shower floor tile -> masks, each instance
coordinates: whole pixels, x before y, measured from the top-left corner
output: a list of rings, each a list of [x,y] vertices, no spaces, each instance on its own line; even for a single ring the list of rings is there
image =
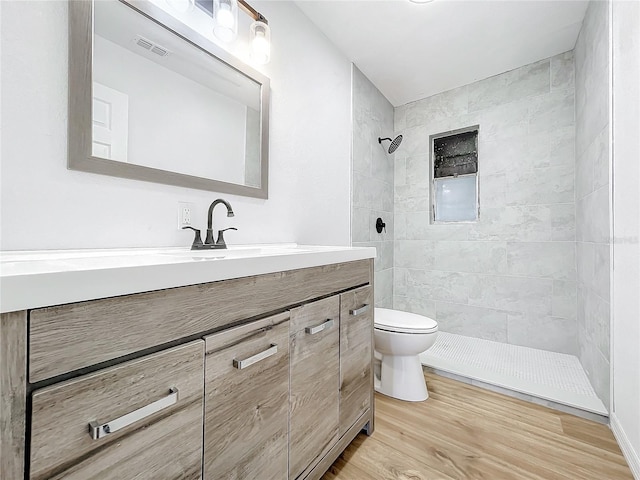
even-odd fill
[[[574,356],[480,339],[440,331],[435,344],[426,352],[420,355],[422,365],[517,392],[600,415],[608,416],[608,411],[594,391],[578,358]]]

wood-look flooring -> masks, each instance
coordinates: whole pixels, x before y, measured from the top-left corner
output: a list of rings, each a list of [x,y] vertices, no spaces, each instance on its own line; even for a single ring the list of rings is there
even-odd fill
[[[376,393],[376,413],[375,430],[371,438],[361,433],[333,464],[321,480],[375,480],[380,479],[423,480],[476,479],[501,480],[517,479],[538,480],[601,480],[634,479],[610,430],[607,426],[443,377],[426,373],[430,396],[429,401],[417,403],[402,402]]]

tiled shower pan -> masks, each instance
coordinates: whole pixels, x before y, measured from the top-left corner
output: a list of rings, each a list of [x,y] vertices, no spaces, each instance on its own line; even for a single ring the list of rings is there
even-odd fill
[[[482,383],[496,387],[498,391],[516,392],[520,394],[515,396],[541,404],[561,409],[566,411],[598,420],[606,420],[608,412],[601,400],[596,395],[578,358],[574,356],[475,338],[443,332],[439,332],[435,344],[420,356],[422,364],[433,369],[438,373],[450,374],[474,384]]]

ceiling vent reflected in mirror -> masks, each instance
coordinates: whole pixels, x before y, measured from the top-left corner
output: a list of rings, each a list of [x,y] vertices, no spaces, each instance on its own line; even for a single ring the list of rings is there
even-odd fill
[[[158,55],[158,56],[165,57],[171,54],[171,51],[168,49],[139,35],[134,38],[134,43],[142,48]]]

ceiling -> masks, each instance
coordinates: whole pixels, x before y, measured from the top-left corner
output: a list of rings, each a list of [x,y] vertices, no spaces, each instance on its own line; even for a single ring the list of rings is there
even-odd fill
[[[394,106],[401,105],[486,78],[573,49],[587,8],[587,0],[505,0],[501,1],[483,0],[436,0],[431,3],[418,4],[402,0],[299,0],[295,3],[320,29],[376,86]]]

